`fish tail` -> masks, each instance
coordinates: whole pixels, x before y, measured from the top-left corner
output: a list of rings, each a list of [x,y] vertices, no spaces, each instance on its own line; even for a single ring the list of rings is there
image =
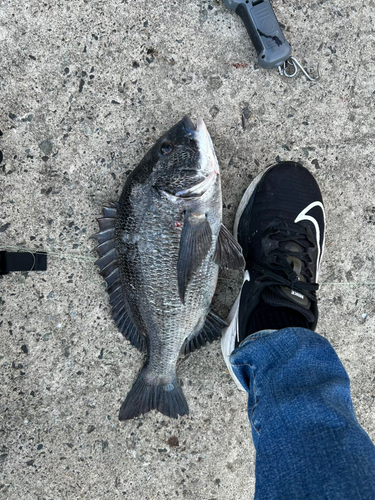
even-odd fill
[[[168,384],[162,383],[158,384],[156,380],[153,385],[146,377],[147,373],[147,367],[144,367],[140,373],[137,379],[122,405],[119,414],[119,420],[128,420],[146,413],[153,409],[157,410],[168,417],[176,418],[180,415],[188,415],[189,411],[187,403],[181,388],[176,377]]]

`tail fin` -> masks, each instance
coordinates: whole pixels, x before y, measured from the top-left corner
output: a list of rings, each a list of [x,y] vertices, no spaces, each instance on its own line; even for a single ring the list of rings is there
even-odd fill
[[[119,415],[119,420],[126,420],[131,419],[154,409],[171,418],[176,418],[180,415],[188,415],[189,411],[187,403],[176,377],[171,383],[162,385],[150,384],[146,379],[145,375],[148,367],[144,367],[140,373],[135,383],[130,391],[121,407]]]

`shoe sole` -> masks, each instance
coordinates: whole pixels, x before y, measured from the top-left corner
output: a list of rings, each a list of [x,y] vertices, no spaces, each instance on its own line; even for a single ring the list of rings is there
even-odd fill
[[[233,305],[227,318],[228,327],[224,331],[222,335],[221,344],[222,353],[229,372],[239,390],[246,392],[234,373],[229,358],[235,347],[236,338],[238,337],[238,325],[239,305],[242,287]],[[250,199],[259,183],[268,170],[277,165],[271,165],[254,179],[245,192],[241,200],[236,214],[233,231],[235,239],[238,241],[237,237],[239,221]],[[249,272],[245,270],[243,282],[249,281]]]

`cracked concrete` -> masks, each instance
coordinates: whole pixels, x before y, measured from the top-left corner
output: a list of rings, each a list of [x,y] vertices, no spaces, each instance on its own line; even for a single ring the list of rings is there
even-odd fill
[[[294,2],[273,0],[274,9],[295,56],[306,64],[313,74],[319,64],[320,81],[310,84],[302,75],[290,80],[280,77],[276,70],[261,70],[256,63],[256,55],[240,18],[216,0],[149,1],[108,0],[2,2],[0,6],[1,31],[0,124],[3,159],[0,168],[0,248],[18,247],[49,252],[48,271],[41,273],[16,273],[0,278],[0,383],[0,460],[1,464],[0,493],[9,500],[49,500],[92,498],[239,500],[253,498],[255,454],[247,418],[245,395],[239,393],[226,371],[218,342],[181,361],[179,369],[191,415],[175,421],[153,412],[125,424],[117,421],[118,409],[143,362],[140,354],[115,330],[103,281],[94,266],[90,235],[97,231],[96,220],[104,203],[117,197],[128,175],[155,139],[185,114],[203,117],[212,136],[222,173],[225,224],[231,229],[239,200],[250,181],[270,163],[281,160],[300,160],[314,174],[322,190],[328,216],[327,243],[321,275],[319,332],[331,341],[349,373],[356,416],[374,441],[375,437],[374,386],[375,267],[374,54],[374,1],[354,0],[349,4],[329,0]],[[226,315],[238,291],[240,276],[222,272],[213,305],[220,314]]]

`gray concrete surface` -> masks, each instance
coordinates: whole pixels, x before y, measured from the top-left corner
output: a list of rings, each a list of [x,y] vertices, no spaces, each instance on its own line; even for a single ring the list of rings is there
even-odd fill
[[[359,421],[375,440],[374,383],[375,270],[374,49],[374,0],[354,0],[350,2],[273,0],[273,6],[296,55],[314,72],[319,64],[320,80],[311,84],[301,75],[291,81],[256,66],[256,55],[240,19],[216,0],[149,1],[106,0],[0,2],[0,96],[3,161],[0,168],[0,248],[18,247],[49,252],[48,272],[13,274],[0,278],[0,318],[1,332],[0,369],[0,497],[12,500],[109,499],[162,499],[243,500],[253,497],[255,456],[247,419],[245,395],[238,393],[225,368],[218,342],[180,362],[179,371],[191,415],[175,421],[153,412],[131,422],[119,423],[118,410],[142,363],[142,356],[115,330],[103,281],[94,267],[93,241],[88,239],[97,229],[96,218],[107,200],[116,199],[127,176],[156,138],[185,114],[203,117],[213,138],[222,171],[225,224],[231,227],[240,197],[253,177],[275,160],[301,160],[317,178],[323,192],[328,216],[327,244],[321,278],[319,331],[333,343],[351,378],[353,400]],[[216,311],[226,315],[238,291],[238,276],[222,272],[215,300]]]

